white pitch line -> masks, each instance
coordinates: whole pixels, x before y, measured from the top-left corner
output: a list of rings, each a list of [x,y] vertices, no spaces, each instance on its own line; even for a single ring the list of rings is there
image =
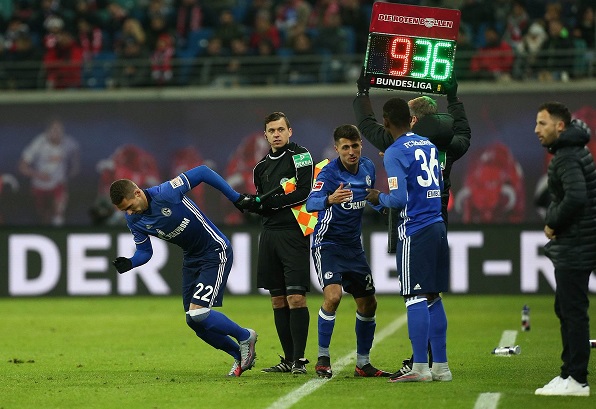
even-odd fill
[[[475,404],[474,409],[496,409],[501,395],[500,393],[483,393],[479,395],[479,396]]]
[[[315,391],[333,378],[316,378],[310,380],[303,385],[277,400],[266,409],[288,409],[303,398],[307,396]],[[407,316],[404,314],[375,334],[375,344],[382,342],[387,337],[393,334],[407,322]],[[357,351],[354,350],[338,360],[333,362],[333,372],[339,372],[354,360]]]

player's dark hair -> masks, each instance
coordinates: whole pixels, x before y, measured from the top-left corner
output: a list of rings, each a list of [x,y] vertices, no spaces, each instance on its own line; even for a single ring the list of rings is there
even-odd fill
[[[538,112],[545,110],[552,116],[559,119],[563,121],[566,127],[570,125],[571,119],[571,114],[568,108],[564,104],[554,101],[546,102],[539,106]]]
[[[410,112],[412,116],[416,116],[419,120],[428,115],[437,114],[438,110],[436,101],[432,98],[428,96],[420,96],[409,101]]]
[[[403,99],[399,98],[390,98],[383,106],[383,117],[387,119],[391,124],[398,128],[409,128],[410,124],[411,116],[410,109],[407,102]]]
[[[333,135],[334,141],[337,143],[342,137],[351,141],[359,141],[362,139],[359,131],[357,127],[351,124],[345,124],[339,126],[334,130]]]
[[[137,187],[135,183],[128,179],[120,179],[113,182],[110,187],[110,198],[113,205],[119,205],[124,199],[132,197],[134,191]]]
[[[267,124],[271,122],[276,121],[283,118],[285,121],[287,129],[291,128],[290,123],[286,115],[282,112],[277,111],[270,114],[265,117],[264,121],[265,131],[267,127]]]

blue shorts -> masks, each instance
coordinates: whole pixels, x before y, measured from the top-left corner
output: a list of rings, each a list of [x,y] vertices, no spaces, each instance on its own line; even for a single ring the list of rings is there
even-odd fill
[[[446,228],[444,222],[439,222],[426,227],[405,239],[398,242],[396,256],[398,273],[401,285],[401,295],[411,295],[431,293],[438,293],[448,291],[449,285],[449,270],[450,262]]]
[[[352,294],[354,298],[359,298],[375,294],[375,289],[370,267],[366,259],[365,253],[362,248],[358,248],[336,245],[323,245],[312,249],[312,254],[315,268],[321,287],[324,288],[330,284],[341,284],[344,290],[348,293]]]
[[[182,276],[182,286],[183,302],[185,311],[188,311],[190,303],[196,304],[208,308],[221,306],[223,302],[223,298],[227,280],[231,270],[233,261],[233,252],[231,247],[227,247],[225,251],[220,248],[216,251],[204,252],[210,256],[192,257],[186,256],[183,261]]]

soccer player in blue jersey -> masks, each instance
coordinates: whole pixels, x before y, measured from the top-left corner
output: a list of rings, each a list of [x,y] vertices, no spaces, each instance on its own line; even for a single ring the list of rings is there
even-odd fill
[[[388,377],[390,373],[375,368],[370,362],[369,356],[373,341],[376,324],[375,319],[377,304],[373,279],[361,242],[361,229],[363,212],[366,204],[367,188],[373,188],[375,181],[375,167],[371,160],[362,156],[362,139],[357,127],[347,124],[336,128],[333,135],[335,148],[339,156],[324,167],[319,174],[316,182],[306,202],[307,210],[313,212],[318,211],[318,220],[313,232],[312,254],[319,281],[323,289],[324,301],[319,311],[318,326],[318,359],[315,369],[318,376],[325,378],[332,378],[329,347],[335,323],[336,312],[342,297],[342,288],[353,296],[357,306],[355,327],[357,346],[357,360],[354,376],[361,377]],[[377,205],[377,210],[383,208]]]
[[[253,367],[256,358],[255,345],[258,337],[254,330],[241,327],[223,314],[211,309],[222,305],[225,286],[232,266],[233,252],[229,241],[186,194],[193,188],[203,182],[215,187],[239,208],[241,202],[247,198],[232,189],[221,176],[206,166],[199,166],[183,173],[171,180],[147,189],[140,189],[133,181],[126,179],[115,180],[110,187],[110,197],[113,204],[125,214],[126,221],[134,239],[136,250],[132,258],[118,257],[113,263],[120,274],[149,262],[153,252],[150,236],[154,236],[181,247],[184,252],[182,275],[183,304],[186,314],[187,325],[206,343],[229,354],[235,359],[228,376],[238,376]]]
[[[411,115],[408,103],[400,98],[393,98],[383,105],[384,126],[396,141],[384,152],[384,165],[388,178],[389,194],[371,188],[366,198],[372,203],[399,210],[400,220],[397,227],[398,239],[396,257],[398,272],[401,284],[401,293],[406,303],[408,322],[408,331],[413,351],[413,364],[411,370],[404,374],[398,371],[389,378],[389,382],[422,382],[435,380],[452,379],[447,361],[446,342],[447,320],[440,293],[448,290],[449,278],[449,252],[445,225],[441,213],[441,194],[443,183],[437,147],[426,138],[410,132]],[[428,364],[427,347],[430,341],[434,361],[431,372]]]

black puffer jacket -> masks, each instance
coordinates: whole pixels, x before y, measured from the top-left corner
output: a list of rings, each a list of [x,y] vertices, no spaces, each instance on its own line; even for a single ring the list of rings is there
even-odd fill
[[[551,202],[547,210],[545,221],[546,225],[553,229],[556,238],[549,241],[545,247],[545,253],[552,261],[556,268],[591,270],[596,268],[596,167],[591,153],[585,146],[589,140],[589,136],[585,131],[570,125],[548,149],[554,155],[548,167],[548,188],[551,198]]]

